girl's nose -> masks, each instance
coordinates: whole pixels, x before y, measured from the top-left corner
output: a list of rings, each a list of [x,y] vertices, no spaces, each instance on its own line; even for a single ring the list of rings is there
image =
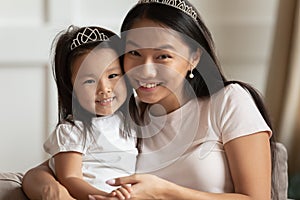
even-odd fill
[[[98,94],[105,95],[103,94],[108,94],[112,92],[112,87],[109,85],[111,84],[109,84],[104,81],[102,81],[100,80],[98,84],[97,93]]]
[[[97,93],[102,95],[111,93],[113,91],[109,88],[105,88],[105,89],[98,90],[98,92]]]

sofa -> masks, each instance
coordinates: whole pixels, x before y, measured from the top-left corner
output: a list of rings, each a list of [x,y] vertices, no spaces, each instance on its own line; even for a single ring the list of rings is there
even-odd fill
[[[286,148],[280,143],[276,143],[276,150],[277,152],[275,162],[275,170],[273,175],[273,179],[275,183],[273,190],[274,198],[271,200],[287,200],[288,183],[287,166],[287,157],[288,159]],[[0,200],[29,200],[23,192],[21,187],[23,175],[20,173],[4,172],[0,174]]]
[[[25,194],[24,194],[21,186],[22,182],[22,177],[24,176],[20,173],[16,173],[4,172],[5,173],[0,173],[0,200],[28,200],[28,199]]]

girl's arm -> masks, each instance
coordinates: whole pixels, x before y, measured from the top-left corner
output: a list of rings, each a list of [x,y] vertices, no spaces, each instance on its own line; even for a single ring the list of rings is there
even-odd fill
[[[54,156],[56,176],[59,182],[66,187],[70,194],[75,198],[80,200],[89,199],[88,195],[92,194],[107,195],[109,194],[96,188],[91,185],[85,181],[83,180],[82,169],[82,155],[81,153],[73,152],[61,152],[63,153],[59,153]]]
[[[47,199],[70,200],[74,200],[74,198],[68,193],[67,189],[63,186],[55,179],[54,175],[48,166],[48,160],[46,161],[40,165],[27,171],[24,176],[22,182],[22,188],[25,193],[29,198],[30,199]]]
[[[271,200],[271,156],[269,140],[269,135],[266,131],[254,134],[237,138],[225,144],[224,148],[227,156],[231,174],[233,180],[235,192],[233,193],[221,193],[223,194],[210,193],[194,190],[177,185],[152,175],[142,174],[138,174],[126,177],[110,180],[111,185],[132,184],[132,188],[131,197],[134,199],[166,199],[213,200],[231,200],[235,199],[244,200]],[[115,199],[102,196],[93,196],[97,199]]]

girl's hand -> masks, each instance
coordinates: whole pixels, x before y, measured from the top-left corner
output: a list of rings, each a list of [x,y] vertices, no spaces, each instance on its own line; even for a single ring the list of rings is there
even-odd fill
[[[109,197],[116,197],[120,200],[129,199],[131,198],[131,194],[130,194],[132,191],[132,189],[130,185],[122,185],[122,186],[112,191],[108,196]]]
[[[122,185],[131,184],[131,186],[130,199],[134,200],[143,199],[164,199],[165,197],[163,196],[167,190],[171,188],[173,184],[169,182],[157,177],[157,176],[146,174],[135,174],[130,176],[118,178],[107,181],[107,183],[113,186],[118,186]],[[93,195],[94,199],[92,200],[118,200],[118,198],[116,197],[106,197],[98,195]]]

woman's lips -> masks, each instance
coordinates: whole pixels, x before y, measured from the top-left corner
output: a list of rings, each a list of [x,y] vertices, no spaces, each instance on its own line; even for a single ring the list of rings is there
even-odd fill
[[[160,82],[156,82],[148,83],[139,81],[139,85],[140,87],[149,89],[157,87],[158,86],[162,84]]]
[[[156,89],[158,89],[156,88],[162,84],[159,82],[147,82],[149,83],[139,81],[138,84],[139,85],[138,90],[146,92],[151,92],[155,90]]]

